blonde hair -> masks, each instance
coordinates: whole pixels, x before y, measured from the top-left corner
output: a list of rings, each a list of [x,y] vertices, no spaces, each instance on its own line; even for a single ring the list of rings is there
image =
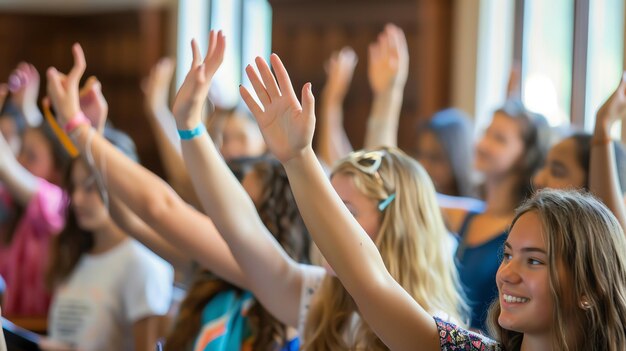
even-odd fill
[[[348,160],[341,161],[333,170],[332,175],[343,174],[351,176],[357,189],[365,195],[378,201],[384,200],[395,193],[395,198],[382,213],[381,224],[375,242],[390,273],[398,282],[425,310],[432,314],[444,312],[453,320],[465,322],[466,308],[461,295],[459,280],[448,243],[448,236],[436,198],[433,184],[426,172],[417,162],[396,148],[381,148],[384,154],[378,173],[382,179],[383,186],[372,176],[361,171]],[[303,350],[326,350],[349,349],[356,345],[346,345],[342,334],[350,327],[352,314],[357,311],[356,305],[336,277],[327,276],[312,302],[305,326]],[[368,350],[387,349],[365,322],[361,321],[357,331],[357,340],[362,340]]]
[[[623,231],[613,214],[599,201],[590,195],[575,191],[563,191],[546,189],[538,192],[519,208],[511,226],[525,213],[532,212],[537,214],[542,224],[542,234],[546,243],[549,260],[549,275],[551,295],[554,302],[552,350],[626,350],[626,271],[626,239]],[[523,334],[502,328],[498,324],[500,309],[499,302],[494,302],[491,308],[489,318],[492,334],[498,337],[506,350],[520,350]],[[587,306],[580,306],[583,300],[587,301]]]

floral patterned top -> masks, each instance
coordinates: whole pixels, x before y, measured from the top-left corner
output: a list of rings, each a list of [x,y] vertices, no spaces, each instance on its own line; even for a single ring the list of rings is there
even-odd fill
[[[454,324],[447,322],[435,317],[440,339],[441,350],[444,351],[503,351],[502,346],[497,342],[486,337],[461,328]]]

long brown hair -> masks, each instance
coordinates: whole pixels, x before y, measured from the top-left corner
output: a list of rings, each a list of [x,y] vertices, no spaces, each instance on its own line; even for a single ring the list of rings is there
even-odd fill
[[[341,161],[331,174],[345,174],[351,176],[357,189],[363,194],[378,201],[386,200],[394,193],[396,197],[382,213],[381,224],[375,241],[386,267],[394,278],[424,309],[433,314],[445,312],[453,321],[463,323],[466,313],[456,269],[448,245],[448,236],[436,198],[434,187],[431,180],[419,163],[397,148],[381,148],[384,155],[378,170],[383,185],[374,177],[361,171],[348,159]],[[356,304],[337,278],[327,275],[312,302],[305,326],[303,349],[315,351],[349,349],[357,345],[347,345],[342,335],[350,327],[352,315],[357,312]],[[384,350],[388,349],[362,319],[356,331],[357,340],[369,350]]]
[[[545,117],[539,114],[529,111],[519,99],[508,99],[502,107],[495,111],[495,114],[503,115],[515,121],[520,128],[520,137],[524,145],[524,150],[515,172],[518,176],[518,183],[515,188],[516,204],[520,203],[531,196],[534,189],[530,180],[543,164],[549,146],[550,136],[550,129]]]
[[[590,195],[575,191],[567,191],[546,189],[538,192],[519,208],[511,226],[525,213],[532,212],[537,214],[542,224],[542,234],[546,243],[549,262],[549,275],[551,295],[554,304],[552,349],[572,351],[593,350],[606,350],[617,351],[626,349],[626,249],[626,239],[623,231],[614,215],[599,201]],[[524,334],[502,328],[498,323],[501,308],[498,300],[491,307],[488,320],[492,334],[498,338],[506,350],[513,351],[520,350]],[[588,302],[587,306],[579,305],[583,299]]]
[[[285,172],[279,162],[270,158],[263,157],[259,159],[247,159],[241,162],[236,162],[235,171],[241,180],[246,173],[253,172],[261,182],[262,191],[261,200],[257,210],[261,219],[268,229],[291,257],[300,262],[308,262],[308,253],[310,242],[304,223],[299,213]],[[206,271],[201,271],[197,275],[184,300],[181,304],[180,311],[173,328],[166,340],[165,349],[174,351],[189,349],[192,345],[201,327],[201,314],[204,307],[214,297],[219,293],[228,290],[235,290],[241,293],[240,289],[218,278]],[[253,350],[276,350],[287,341],[286,327],[256,301],[251,307],[248,313],[249,319],[254,336]]]
[[[82,255],[90,251],[94,244],[94,240],[93,233],[80,228],[74,212],[71,208],[71,199],[66,214],[66,221],[65,226],[61,233],[53,238],[50,247],[50,254],[48,267],[45,278],[46,286],[52,291],[60,284],[67,279],[76,266]],[[78,163],[83,161],[78,158],[74,158],[70,163],[65,173],[64,180],[65,187],[70,195],[72,194],[75,186],[71,180],[71,173]]]

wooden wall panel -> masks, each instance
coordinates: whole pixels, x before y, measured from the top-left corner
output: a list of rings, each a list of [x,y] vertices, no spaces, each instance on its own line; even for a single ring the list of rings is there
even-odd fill
[[[58,15],[7,13],[0,13],[0,80],[5,81],[18,62],[23,60],[33,63],[42,77],[41,93],[45,93],[45,70],[53,65],[63,72],[68,71],[72,64],[71,45],[75,42],[80,42],[84,49],[87,61],[87,68],[84,78],[94,75],[102,82],[103,92],[109,104],[109,119],[119,128],[130,134],[136,142],[142,163],[159,174],[162,170],[152,135],[143,111],[143,95],[140,89],[140,82],[149,72],[150,68],[165,52],[165,46],[167,23],[166,9],[152,8],[146,9],[88,14]]]
[[[346,45],[352,46],[358,55],[359,59],[352,85],[345,102],[345,124],[348,135],[356,148],[362,146],[367,116],[370,109],[371,95],[367,78],[367,47],[376,37],[385,24],[391,22],[400,26],[406,33],[410,55],[410,67],[400,124],[399,145],[405,148],[411,146],[415,126],[420,119],[427,118],[439,109],[446,107],[449,103],[452,4],[452,0],[344,0],[340,1],[326,0],[311,1],[301,0],[270,0],[273,10],[273,50],[281,56],[289,71],[294,84],[299,87],[307,81],[312,81],[316,95],[322,89],[325,79],[323,65],[332,52]]]

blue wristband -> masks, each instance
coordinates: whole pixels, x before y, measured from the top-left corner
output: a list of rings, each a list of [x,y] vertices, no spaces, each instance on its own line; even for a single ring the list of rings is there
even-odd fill
[[[179,134],[181,140],[190,140],[194,138],[203,134],[206,130],[204,124],[200,123],[198,126],[191,130],[178,130],[178,134]]]

